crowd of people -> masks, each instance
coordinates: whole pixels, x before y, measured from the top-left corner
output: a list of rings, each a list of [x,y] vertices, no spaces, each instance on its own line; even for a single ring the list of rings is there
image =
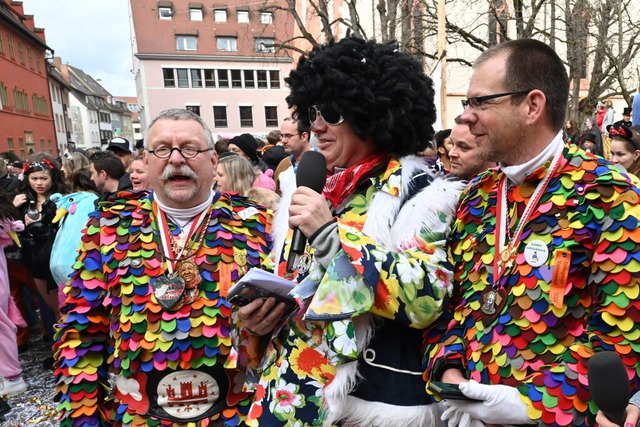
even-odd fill
[[[508,41],[484,51],[474,64],[467,95],[452,128],[435,132],[434,86],[418,59],[398,50],[397,44],[347,38],[315,47],[284,80],[291,91],[285,100],[292,112],[263,143],[249,133],[216,142],[207,124],[190,110],[166,109],[151,121],[139,150],[127,138],[113,137],[105,151],[70,151],[58,158],[36,152],[16,171],[0,160],[0,247],[6,248],[0,259],[0,394],[9,397],[28,391],[19,362],[19,351],[28,351],[29,334],[38,329],[54,350],[54,358],[42,361],[53,370],[61,426],[343,426],[347,427],[434,426],[466,427],[521,425],[574,426],[613,425],[591,399],[587,372],[590,358],[601,351],[618,352],[627,372],[630,391],[639,391],[640,281],[638,219],[640,215],[640,133],[632,125],[628,108],[618,122],[609,99],[580,128],[575,120],[566,120],[569,82],[563,63],[550,46],[530,39]],[[266,270],[291,286],[288,305],[266,292],[237,306],[226,301],[230,290],[252,268]],[[310,150],[322,154],[321,191],[297,183],[298,168]],[[634,426],[640,415],[640,394],[630,400],[625,421]],[[438,382],[456,385],[457,400],[439,394]]]

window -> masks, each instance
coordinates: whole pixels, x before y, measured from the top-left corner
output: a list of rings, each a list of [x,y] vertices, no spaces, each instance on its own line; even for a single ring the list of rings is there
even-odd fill
[[[274,89],[280,88],[279,71],[280,70],[271,70],[269,71],[270,81],[270,86],[273,90]]]
[[[226,106],[214,106],[213,108],[214,120],[214,127],[217,128],[223,128],[228,126]]]
[[[237,39],[234,37],[217,37],[217,50],[227,52],[237,52]]]
[[[242,77],[241,70],[231,70],[231,76],[232,88],[242,88]]]
[[[218,70],[218,87],[221,88],[229,88],[229,79],[228,70],[224,69],[226,70]]]
[[[273,106],[265,106],[265,123],[267,127],[277,127],[279,122],[278,121],[277,107]]]
[[[2,106],[2,108],[8,108],[9,106],[9,99],[7,90],[7,86],[2,82],[0,82],[0,103]]]
[[[20,157],[23,159],[27,158],[26,157],[26,152],[25,148],[24,139],[22,138],[18,138],[20,153]]]
[[[171,8],[169,7],[159,7],[158,10],[159,15],[159,19],[166,20],[171,20],[172,18],[173,13]]]
[[[275,51],[275,46],[272,45],[276,42],[273,38],[255,38],[255,46],[256,52],[265,53],[274,53]]]
[[[172,88],[176,87],[175,84],[175,80],[174,69],[168,68],[163,68],[163,73],[164,87],[167,88]]]
[[[42,61],[40,56],[37,52],[36,54],[36,60],[37,70],[39,74],[42,74]]]
[[[45,142],[44,138],[41,138],[40,141],[40,151],[44,152],[45,150]]]
[[[25,64],[24,53],[23,44],[19,39],[18,44],[18,49],[20,62],[24,65]]]
[[[260,15],[260,20],[261,24],[272,24],[273,20],[273,13],[271,12],[261,12]]]
[[[13,153],[14,151],[14,147],[13,138],[7,138],[7,142],[9,150],[9,151]]]
[[[178,85],[179,88],[187,88],[189,87],[188,74],[188,70],[186,69],[176,69],[177,73]]]
[[[244,87],[247,88],[255,88],[255,85],[254,70],[245,70],[243,71],[244,75],[244,79],[245,83]]]
[[[197,50],[197,36],[182,36],[178,35],[180,36],[176,36],[176,50]]]
[[[239,106],[240,119],[240,123],[241,127],[253,127],[253,123],[252,108],[251,106]]]
[[[265,70],[257,70],[257,72],[258,88],[265,89],[263,88],[268,88],[267,77],[267,71]]]
[[[0,54],[4,54],[4,43],[3,39],[2,32],[0,32]]]
[[[247,11],[237,11],[237,22],[240,23],[249,23],[249,12]]]
[[[227,22],[227,11],[224,9],[217,9],[215,10],[214,11],[214,21],[217,22]]]
[[[34,61],[33,52],[32,48],[28,46],[27,49],[27,54],[28,58],[29,66],[31,69],[34,69]]]
[[[10,33],[8,36],[8,41],[9,51],[11,59],[15,59],[14,45],[13,41],[13,37]]]
[[[205,69],[204,72],[204,77],[205,87],[208,88],[215,88],[215,70],[211,69]]]
[[[203,13],[202,9],[198,8],[190,8],[189,11],[190,20],[193,21],[203,21]]]
[[[202,70],[198,69],[192,69],[190,70],[191,76],[191,83],[192,83],[191,87],[196,88],[202,88]]]
[[[200,106],[192,105],[187,105],[186,108],[188,110],[199,116],[200,116]]]

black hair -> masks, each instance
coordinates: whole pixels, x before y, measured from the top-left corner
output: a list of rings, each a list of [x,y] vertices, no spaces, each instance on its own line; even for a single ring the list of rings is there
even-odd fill
[[[505,91],[538,90],[543,92],[546,98],[546,112],[550,123],[554,130],[560,131],[564,127],[569,91],[569,79],[563,62],[554,50],[546,44],[540,41],[532,39],[517,39],[502,43],[484,52],[474,64],[474,68],[487,60],[502,54],[507,55],[506,61],[505,78]],[[511,99],[514,104],[521,102],[526,95],[514,95]]]
[[[31,162],[26,165],[23,173],[24,177],[20,184],[19,192],[27,195],[28,200],[37,200],[37,194],[31,187],[29,180],[30,175],[35,172],[46,172],[51,177],[52,185],[48,193],[48,196],[55,193],[66,194],[67,188],[62,174],[60,168],[57,164],[52,162],[46,157],[39,157],[41,160]]]
[[[434,139],[436,143],[436,147],[439,148],[444,147],[445,140],[450,137],[451,131],[451,129],[445,129],[435,133]]]
[[[308,109],[312,105],[330,105],[339,111],[356,135],[362,139],[371,139],[379,152],[401,156],[412,154],[425,148],[434,135],[432,125],[436,119],[433,82],[424,72],[421,61],[399,50],[396,42],[381,43],[348,37],[338,41],[315,47],[309,55],[300,58],[298,65],[285,80],[291,91],[286,100],[290,109],[294,108],[293,117],[309,125]]]
[[[124,166],[118,157],[112,151],[98,151],[90,156],[89,160],[94,166],[95,172],[105,171],[110,178],[118,180],[125,174],[125,170]]]

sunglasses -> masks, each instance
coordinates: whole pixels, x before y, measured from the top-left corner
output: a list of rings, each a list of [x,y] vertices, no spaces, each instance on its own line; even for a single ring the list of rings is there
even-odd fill
[[[318,116],[328,125],[336,126],[340,124],[344,121],[344,117],[335,109],[329,105],[321,106],[315,105],[311,105],[308,110],[308,114],[311,125],[315,122]]]

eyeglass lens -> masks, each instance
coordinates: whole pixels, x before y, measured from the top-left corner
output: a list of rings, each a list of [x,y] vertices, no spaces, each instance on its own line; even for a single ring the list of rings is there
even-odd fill
[[[309,108],[309,118],[311,123],[315,122],[318,114],[319,114],[327,124],[334,125],[339,124],[342,120],[342,116],[337,110],[330,106],[323,106],[321,107],[314,105]]]

